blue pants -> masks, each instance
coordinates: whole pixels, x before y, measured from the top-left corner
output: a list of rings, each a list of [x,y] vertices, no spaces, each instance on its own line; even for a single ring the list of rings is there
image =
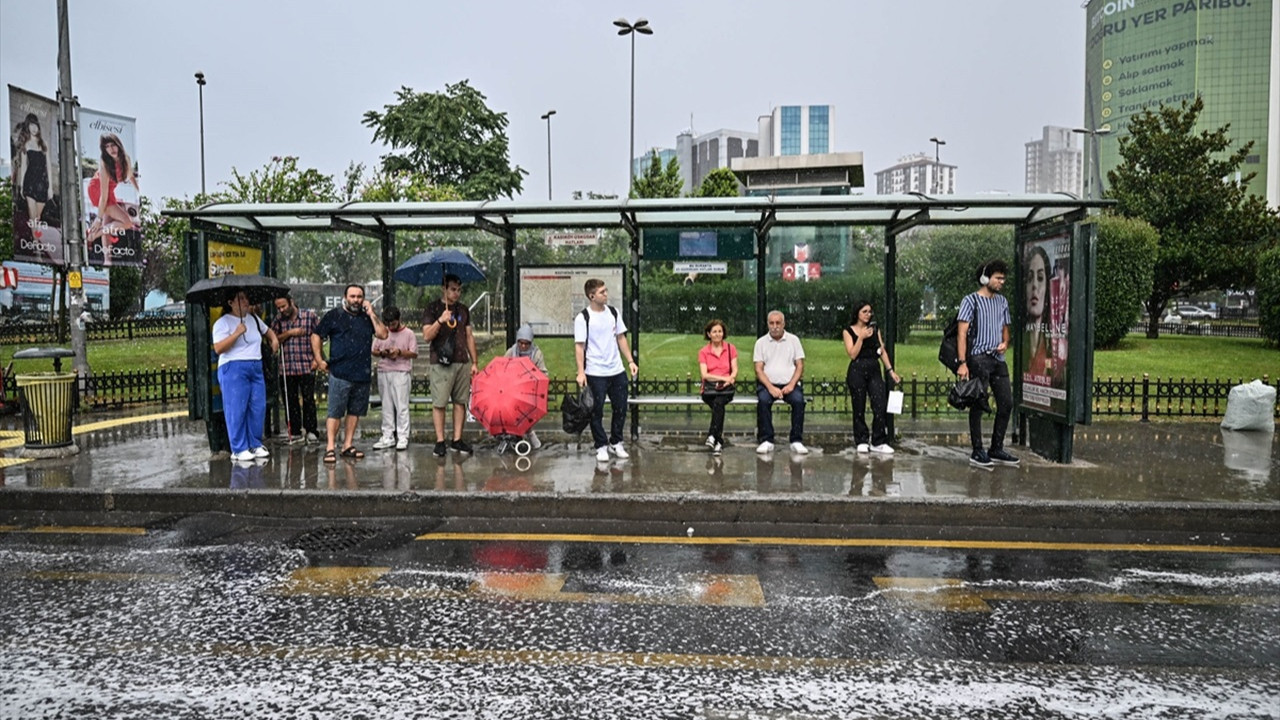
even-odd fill
[[[776,401],[765,386],[757,382],[757,423],[758,441],[763,442],[773,442],[775,438],[771,409],[772,405]],[[805,400],[801,384],[797,383],[792,391],[783,395],[782,400],[791,408],[791,421],[789,443],[802,442],[805,413]]]
[[[266,388],[261,362],[257,360],[223,362],[218,368],[218,378],[223,400],[223,408],[232,454],[263,446],[262,438],[266,414]]]
[[[586,376],[595,403],[590,426],[594,445],[597,449],[607,444],[612,445],[622,442],[628,397],[626,372],[611,376]],[[606,395],[612,407],[611,428],[607,439],[603,424],[603,414]]]

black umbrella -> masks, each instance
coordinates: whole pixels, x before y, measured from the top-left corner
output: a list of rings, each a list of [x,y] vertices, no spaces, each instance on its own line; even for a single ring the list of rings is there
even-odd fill
[[[288,295],[289,287],[278,279],[257,275],[238,275],[232,274],[198,281],[187,291],[186,301],[209,306],[218,306],[231,300],[238,292],[245,292],[251,303],[260,304]]]

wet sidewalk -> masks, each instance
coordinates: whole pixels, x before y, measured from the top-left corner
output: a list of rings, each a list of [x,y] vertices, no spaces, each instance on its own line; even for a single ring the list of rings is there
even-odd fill
[[[562,517],[572,513],[655,517],[676,507],[768,522],[804,508],[798,519],[821,517],[832,522],[911,503],[945,509],[923,515],[920,522],[958,523],[957,506],[994,514],[1015,506],[1088,506],[1098,509],[1215,507],[1217,512],[1280,511],[1280,446],[1274,434],[1222,431],[1215,422],[1145,423],[1129,420],[1076,428],[1075,462],[1066,466],[1046,462],[1023,448],[1011,448],[1022,457],[1021,467],[972,468],[967,462],[968,444],[964,421],[899,421],[897,453],[892,456],[857,454],[846,429],[833,425],[811,424],[806,440],[812,453],[758,455],[748,428],[729,435],[724,455],[714,458],[702,443],[701,419],[648,420],[628,459],[598,464],[586,433],[583,444],[543,422],[543,447],[526,457],[497,453],[497,443],[468,424],[476,453],[436,458],[425,432],[429,417],[414,416],[415,440],[406,451],[372,451],[378,423],[376,414],[362,424],[364,459],[323,463],[324,445],[289,445],[279,438],[268,442],[272,457],[247,465],[210,457],[202,424],[178,416],[131,422],[77,435],[82,452],[70,458],[14,462],[14,418],[5,418],[0,428],[10,432],[0,462],[0,509],[74,507],[165,511],[186,506],[234,512],[337,514],[390,513],[397,507],[414,512],[481,512],[499,516]]]

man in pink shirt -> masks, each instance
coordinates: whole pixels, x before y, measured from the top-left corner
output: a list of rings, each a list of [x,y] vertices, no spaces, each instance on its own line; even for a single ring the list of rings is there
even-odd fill
[[[409,400],[411,381],[412,362],[418,355],[416,334],[401,323],[401,314],[397,306],[389,306],[383,310],[382,317],[388,331],[387,339],[380,340],[375,339],[372,346],[372,354],[379,359],[377,365],[378,386],[382,402],[382,437],[375,445],[373,449],[388,449],[394,446],[398,451],[407,449],[409,434]]]

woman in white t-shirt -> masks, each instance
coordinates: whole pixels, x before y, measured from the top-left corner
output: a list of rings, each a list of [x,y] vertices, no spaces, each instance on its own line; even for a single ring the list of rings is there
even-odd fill
[[[262,366],[261,345],[262,338],[266,337],[273,353],[278,351],[279,343],[275,333],[256,316],[250,313],[250,302],[246,294],[241,290],[228,302],[221,317],[214,324],[212,334],[214,352],[218,354],[218,377],[223,403],[223,409],[233,460],[249,461],[270,456],[262,441],[266,414],[266,389]]]

